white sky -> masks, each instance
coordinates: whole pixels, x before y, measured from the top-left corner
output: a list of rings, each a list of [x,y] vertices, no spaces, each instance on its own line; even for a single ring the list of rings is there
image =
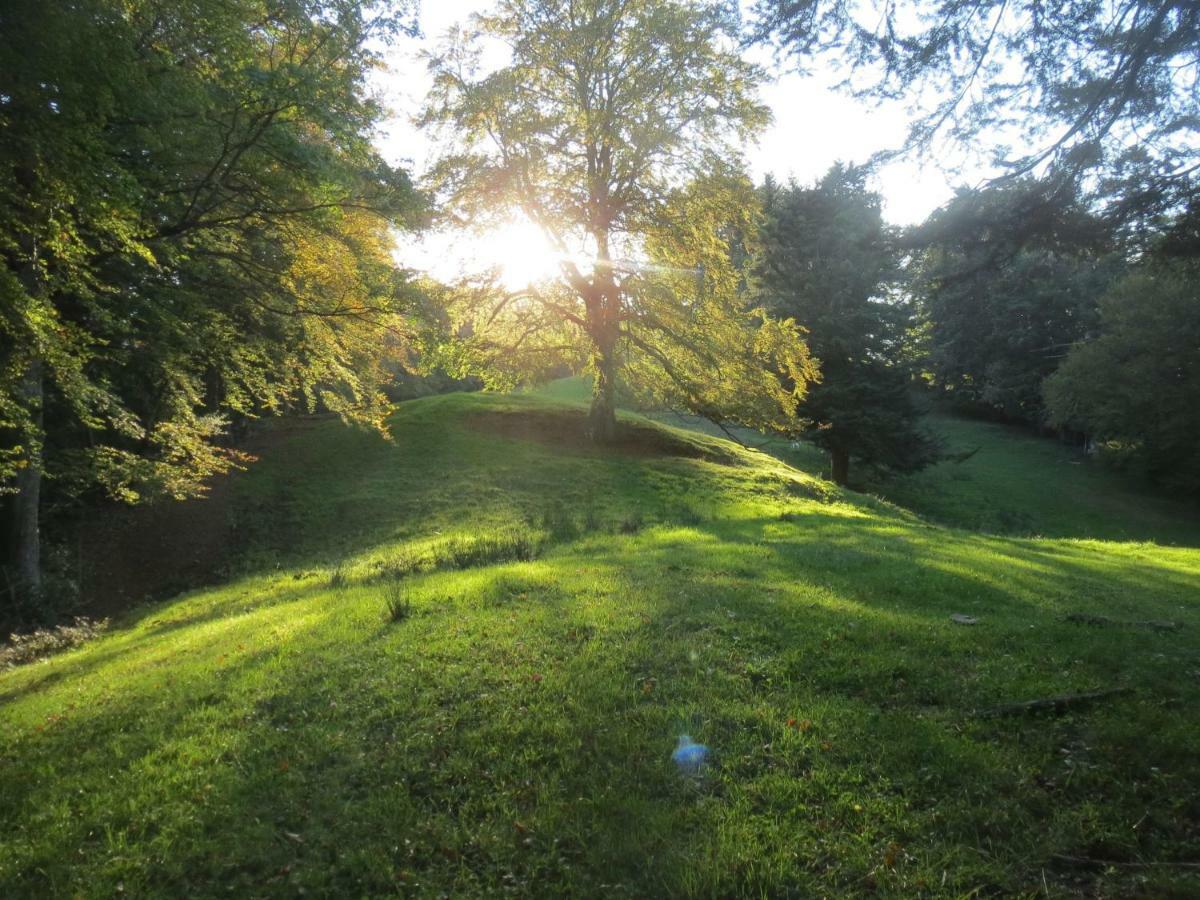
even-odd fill
[[[832,76],[803,77],[793,73],[782,73],[761,92],[775,119],[756,146],[746,148],[746,156],[755,181],[770,173],[781,181],[793,176],[802,183],[815,181],[835,162],[861,163],[877,151],[894,147],[903,141],[908,116],[899,102],[876,108],[830,90]],[[437,154],[437,147],[410,121],[420,108],[429,83],[425,67],[416,54],[434,44],[450,26],[491,5],[487,0],[424,0],[421,12],[422,39],[401,39],[387,54],[388,69],[376,77],[376,89],[392,114],[376,141],[390,162],[403,164],[420,177]],[[900,225],[918,222],[952,196],[951,180],[933,161],[912,159],[892,163],[880,170],[876,184],[884,200],[885,219]],[[447,278],[463,267],[478,239],[435,234],[417,241],[404,241],[399,251],[401,264]],[[766,65],[771,61],[765,51],[755,60]]]

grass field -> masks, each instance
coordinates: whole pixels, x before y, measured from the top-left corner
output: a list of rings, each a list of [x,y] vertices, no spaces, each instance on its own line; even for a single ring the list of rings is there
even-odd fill
[[[940,441],[947,459],[914,475],[886,477],[854,470],[854,481],[867,490],[937,523],[988,533],[1028,537],[1090,538],[1115,541],[1152,541],[1161,544],[1200,547],[1200,510],[1194,502],[1176,500],[1073,449],[1019,427],[935,413],[924,417],[925,426]],[[808,442],[796,443],[735,428],[739,440],[812,475],[830,477],[828,457]],[[582,378],[558,380],[535,393],[548,399],[584,401],[588,388]],[[721,430],[699,417],[667,412],[654,414],[657,421],[723,437]]]
[[[1200,547],[1200,510],[1195,505],[1158,495],[1141,483],[1050,439],[1038,437],[1016,427],[938,415],[930,417],[931,426],[951,454],[974,453],[962,462],[945,461],[923,472],[890,482],[883,490],[887,498],[943,522],[977,530],[1055,537],[1091,537],[1114,541],[1151,540],[1160,543]]]
[[[903,486],[925,513],[959,525],[977,504],[949,487],[974,483],[986,498],[991,467],[1011,469],[1003,500],[1030,511],[1038,539],[945,528],[888,502],[836,489],[773,456],[630,417],[619,450],[601,453],[576,440],[582,411],[552,398],[455,395],[408,402],[394,416],[392,442],[326,422],[300,430],[238,482],[239,577],[137,612],[84,648],[0,674],[0,897],[357,896],[1103,896],[1200,896],[1200,644],[1200,551],[1188,547],[1189,523],[1133,496],[1086,512],[1054,498],[1076,466],[1018,491],[1030,449],[997,435],[961,468],[972,480],[932,472]],[[980,716],[1000,704],[1115,687],[1130,691],[1049,715]],[[676,772],[670,755],[683,732],[712,748],[699,775]],[[1161,543],[1074,540],[1084,535],[1156,537]],[[1111,516],[1137,520],[1129,531],[1097,532]],[[1076,624],[1072,612],[1110,617],[1110,624]],[[1178,631],[1132,623],[1177,622]]]

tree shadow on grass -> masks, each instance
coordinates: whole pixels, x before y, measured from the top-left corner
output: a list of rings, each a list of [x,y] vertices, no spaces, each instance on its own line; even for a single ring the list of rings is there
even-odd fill
[[[279,572],[263,582],[277,600],[227,591],[176,608],[143,610],[124,632],[14,682],[6,700],[23,710],[6,721],[0,780],[6,848],[0,852],[0,881],[6,895],[113,894],[121,882],[130,894],[379,894],[402,890],[465,894],[805,895],[866,892],[869,877],[898,894],[919,890],[881,864],[895,842],[931,877],[950,871],[947,890],[1009,893],[1036,888],[1035,869],[1054,851],[1081,847],[1093,815],[1115,830],[1136,809],[1170,809],[1178,781],[1139,781],[1128,792],[1101,779],[1119,768],[1160,768],[1181,728],[1176,710],[1139,708],[1140,694],[1069,728],[975,724],[970,710],[1039,692],[1132,683],[1158,699],[1195,701],[1195,688],[1172,678],[1186,636],[1080,629],[1060,619],[1081,594],[1165,619],[1195,582],[1186,563],[1114,563],[1092,548],[973,536],[845,508],[800,507],[797,516],[717,518],[680,506],[726,508],[787,500],[773,477],[697,492],[697,461],[591,460],[582,485],[579,463],[516,442],[489,482],[432,483],[449,458],[466,471],[484,450],[447,427],[390,445],[329,442],[263,472],[248,569],[325,566],[339,549],[403,540],[445,522],[472,529],[527,522],[551,494],[582,503],[599,496],[609,520],[627,510],[679,521],[626,537],[591,535],[549,550],[541,561],[408,578],[415,613],[403,623],[383,624],[381,605],[356,585],[331,595],[326,577]],[[668,757],[683,730],[714,747],[714,766],[704,779],[680,778]],[[1080,734],[1100,749],[1073,780],[1063,777],[1056,753]],[[1147,825],[1116,853],[1150,852],[1184,814]],[[980,616],[974,629],[950,624],[952,611]],[[1194,762],[1177,764],[1175,776],[1199,776]]]
[[[38,693],[68,679],[88,679],[106,668],[119,667],[123,673],[139,669],[152,669],[201,651],[254,619],[272,615],[275,606],[293,606],[298,609],[314,596],[326,590],[325,584],[288,585],[267,603],[260,598],[248,603],[244,597],[215,604],[208,604],[179,616],[175,604],[167,614],[158,604],[145,607],[102,640],[19,668],[7,681],[14,686],[0,692],[0,704]],[[175,642],[171,635],[192,632],[194,637]]]
[[[199,619],[138,637],[140,656],[156,641],[192,637],[195,665],[119,678],[124,650],[93,659],[85,671],[94,698],[43,727],[10,727],[0,777],[9,842],[0,876],[7,896],[84,892],[210,896],[422,892],[462,894],[807,895],[914,887],[881,863],[893,843],[911,849],[909,868],[948,873],[947,891],[1030,889],[1050,853],[1078,848],[1087,838],[1096,782],[1085,772],[1069,787],[1043,788],[1029,774],[1049,769],[1062,738],[1056,727],[1023,733],[964,719],[971,708],[1024,685],[1020,671],[980,670],[983,659],[1013,652],[1011,640],[1041,608],[1036,598],[1089,562],[1042,562],[1011,583],[995,580],[1001,555],[975,570],[940,569],[923,585],[907,585],[890,564],[944,562],[953,547],[899,539],[884,528],[851,542],[861,525],[830,515],[827,521],[721,520],[565,545],[534,562],[413,578],[413,617],[385,625],[371,599],[351,592],[308,608],[314,585],[299,586],[293,604],[264,608],[250,633],[289,628],[286,641],[234,657],[216,674],[200,649],[239,639]],[[668,757],[684,729],[713,747],[712,769],[698,780],[678,775]],[[953,630],[942,614],[962,597],[987,601],[997,627]],[[1102,638],[1114,656],[1138,644],[1138,636],[1115,632]],[[1159,740],[1152,733],[1133,752],[1152,760]],[[58,685],[54,699],[65,707],[75,694]],[[1133,807],[1114,798],[1114,819]],[[992,851],[976,852],[984,833]]]
[[[942,529],[914,529],[893,521],[851,518],[839,515],[809,512],[780,521],[767,517],[724,520],[704,526],[715,542],[760,550],[752,569],[731,559],[730,566],[750,577],[787,578],[790,571],[816,583],[830,584],[844,596],[869,605],[902,603],[907,610],[953,611],[965,602],[1016,614],[1032,609],[1050,615],[1074,610],[1080,593],[1104,605],[1127,597],[1143,618],[1172,617],[1195,621],[1196,607],[1180,610],[1180,599],[1200,587],[1200,567],[1186,551],[1139,562],[1100,546],[989,537]],[[671,553],[689,555],[686,539],[671,544]],[[681,563],[663,559],[666,566]]]
[[[307,624],[288,662],[276,663],[268,652],[248,655],[221,673],[234,690],[226,697],[214,697],[211,671],[196,670],[173,688],[169,703],[158,702],[152,682],[26,735],[9,749],[17,767],[5,773],[5,808],[21,812],[38,845],[13,844],[22,861],[6,880],[12,895],[79,890],[72,870],[101,872],[89,889],[99,893],[118,879],[133,893],[188,889],[195,896],[241,891],[287,894],[297,886],[332,893],[391,890],[406,880],[484,895],[515,887],[519,893],[557,893],[554,887],[621,885],[635,893],[677,892],[694,874],[697,856],[716,836],[704,827],[746,785],[768,776],[802,778],[812,767],[812,747],[761,754],[758,741],[783,727],[757,707],[752,687],[735,668],[705,675],[674,646],[672,617],[721,611],[665,599],[659,610],[612,628],[581,621],[590,632],[566,647],[557,645],[565,606],[562,593],[527,593],[466,633],[475,650],[430,640],[404,646],[409,669],[395,665],[396,646],[378,629],[359,654],[331,654],[322,637],[336,610]],[[668,757],[680,722],[698,727],[728,761],[729,776],[695,783],[673,773]],[[39,816],[76,788],[87,792],[64,827],[38,832]],[[452,629],[456,606],[422,624],[429,636]],[[729,889],[760,876],[736,868],[723,877]],[[480,579],[481,596],[463,599],[466,604],[494,604],[490,585]],[[719,679],[727,708],[714,710],[713,679]],[[533,649],[529,635],[547,629],[554,639]],[[504,639],[488,643],[511,615],[518,619]],[[686,578],[678,586],[701,591],[705,586]],[[658,692],[644,690],[647,677],[656,678]]]

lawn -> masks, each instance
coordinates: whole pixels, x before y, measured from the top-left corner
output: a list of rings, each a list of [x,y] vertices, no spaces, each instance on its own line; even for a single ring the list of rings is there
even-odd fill
[[[852,479],[857,486],[938,523],[987,533],[1029,537],[1093,538],[1115,541],[1153,541],[1161,544],[1200,547],[1200,510],[1194,502],[1174,499],[1134,477],[1081,454],[1078,449],[1019,427],[935,412],[923,418],[924,426],[940,443],[945,459],[916,474],[894,476],[856,469]],[[731,429],[738,439],[811,475],[830,477],[828,457],[810,443],[771,438],[738,427]],[[653,413],[655,420],[720,437],[722,430],[698,417],[671,412]],[[551,399],[582,399],[588,390],[582,379],[561,379],[537,393]]]
[[[137,610],[92,644],[0,675],[0,896],[30,896],[715,896],[1197,896],[1200,892],[1200,645],[1200,550],[1149,543],[985,535],[942,526],[886,501],[839,490],[769,454],[626,415],[623,445],[603,453],[576,440],[583,413],[565,397],[453,395],[405,403],[393,417],[391,442],[329,422],[299,430],[237,483],[238,575],[225,584]],[[1048,714],[981,716],[1006,702],[1116,688],[1130,691]],[[681,733],[711,748],[699,774],[679,773],[670,758]],[[1063,520],[1050,491],[1074,470],[1046,474],[1034,515]],[[960,501],[936,510],[937,474],[906,489],[951,522]],[[1002,437],[961,466],[982,484],[991,476],[977,467],[1004,453]],[[1069,620],[1073,612],[1109,618],[1099,625]]]

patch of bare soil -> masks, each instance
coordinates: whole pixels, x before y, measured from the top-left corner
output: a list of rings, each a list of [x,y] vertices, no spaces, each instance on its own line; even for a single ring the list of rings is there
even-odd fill
[[[237,471],[211,479],[206,497],[184,501],[162,501],[134,507],[110,504],[90,511],[71,527],[68,542],[71,567],[79,585],[83,613],[96,618],[114,615],[142,602],[164,598],[186,590],[211,584],[225,576],[237,548],[233,540],[233,506],[236,481],[247,473]],[[238,448],[259,459],[280,453],[298,434],[316,426],[325,416],[271,421],[239,444]]]
[[[664,430],[618,421],[615,441],[604,445],[595,445],[587,434],[586,417],[582,412],[566,411],[544,412],[496,412],[477,412],[465,418],[467,425],[475,430],[508,438],[537,442],[558,449],[589,453],[617,454],[643,458],[676,457],[699,459],[725,464],[733,464],[737,461],[731,456],[697,442],[691,442],[677,437]]]

